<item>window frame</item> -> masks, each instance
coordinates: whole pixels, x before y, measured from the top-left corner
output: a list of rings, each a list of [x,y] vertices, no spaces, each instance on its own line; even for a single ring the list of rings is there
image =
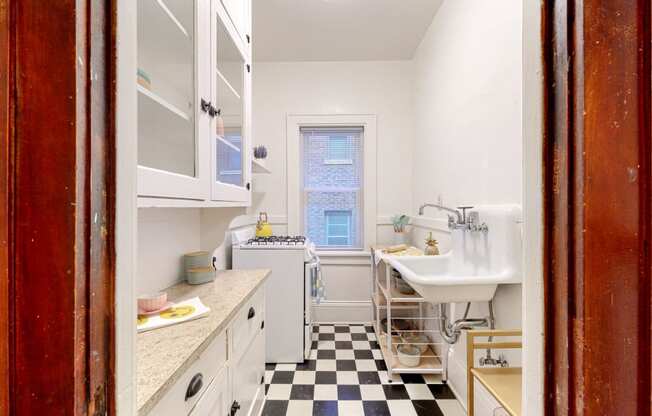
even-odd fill
[[[359,206],[362,218],[360,223],[361,231],[360,249],[348,248],[339,250],[330,248],[318,249],[318,253],[327,256],[350,256],[365,255],[369,252],[369,248],[376,243],[377,228],[377,120],[374,114],[352,115],[339,114],[335,115],[303,115],[291,114],[286,117],[287,195],[287,229],[289,234],[301,234],[303,229],[303,209],[302,180],[302,137],[301,128],[316,127],[327,127],[336,128],[356,126],[363,128],[362,163],[362,190]]]

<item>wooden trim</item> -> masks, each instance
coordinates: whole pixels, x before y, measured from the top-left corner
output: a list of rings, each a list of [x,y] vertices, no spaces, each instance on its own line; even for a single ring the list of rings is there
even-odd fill
[[[3,138],[0,150],[0,314],[8,318],[0,321],[0,414],[96,415],[115,414],[113,370],[114,354],[114,266],[115,130],[113,125],[115,113],[115,1],[101,2],[64,0],[45,4],[36,0],[0,0],[0,131]]]
[[[475,356],[475,350],[480,349],[520,349],[523,347],[522,342],[498,341],[476,342],[476,338],[481,337],[522,337],[522,330],[517,330],[486,329],[488,330],[472,330],[466,331],[466,354],[467,398],[467,410],[468,416],[474,416],[475,412],[474,402],[475,396],[474,380],[475,380],[474,370],[482,371],[486,371],[487,368],[478,369],[474,368]],[[510,373],[515,370],[522,371],[521,368],[516,369],[514,368],[495,368],[496,371],[505,370]],[[520,414],[521,409],[515,410],[510,408],[510,415]],[[505,405],[500,398],[496,397],[498,401]],[[492,390],[485,384],[489,391],[493,394]]]
[[[651,71],[650,1],[613,0],[544,1],[543,34],[545,73],[544,198],[545,232],[544,255],[545,313],[545,415],[581,415],[604,414],[633,415],[650,414],[651,378],[651,278],[650,243],[652,224],[651,184]]]
[[[474,344],[474,349],[518,349],[522,348],[522,342],[480,342]]]
[[[11,348],[11,325],[13,312],[10,306],[10,300],[13,296],[12,283],[13,268],[10,259],[12,236],[12,224],[10,218],[12,211],[12,198],[11,194],[12,180],[11,152],[13,147],[13,89],[13,66],[10,25],[11,19],[11,7],[7,0],[0,0],[0,315],[7,319],[0,319],[0,415],[9,415],[12,408],[10,401],[12,381]]]

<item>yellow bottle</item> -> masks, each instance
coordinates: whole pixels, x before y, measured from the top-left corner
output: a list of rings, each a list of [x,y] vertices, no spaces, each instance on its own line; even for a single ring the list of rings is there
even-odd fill
[[[256,226],[256,237],[268,237],[272,235],[272,228],[268,221],[268,216],[266,212],[261,212]]]

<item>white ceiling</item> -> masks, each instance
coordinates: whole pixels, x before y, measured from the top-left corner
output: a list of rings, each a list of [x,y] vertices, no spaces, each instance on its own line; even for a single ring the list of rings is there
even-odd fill
[[[442,0],[253,0],[253,15],[254,59],[258,61],[309,61],[396,60],[411,59]]]

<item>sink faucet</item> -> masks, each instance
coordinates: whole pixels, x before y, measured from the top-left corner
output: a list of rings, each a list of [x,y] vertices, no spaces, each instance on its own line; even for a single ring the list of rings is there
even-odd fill
[[[479,231],[485,233],[489,230],[486,224],[479,224],[479,218],[476,212],[472,212],[467,216],[466,211],[473,208],[473,206],[460,206],[455,209],[444,206],[440,204],[425,203],[419,207],[418,215],[423,215],[425,207],[432,207],[449,212],[455,215],[455,217],[449,213],[448,218],[448,228],[452,230],[459,229],[474,231]]]
[[[457,219],[457,224],[465,224],[465,216],[456,209],[449,208],[439,204],[425,203],[420,206],[418,211],[419,215],[423,215],[425,207],[432,207],[449,212],[456,215]],[[459,209],[464,208],[464,214],[466,209],[471,207],[459,207]]]

